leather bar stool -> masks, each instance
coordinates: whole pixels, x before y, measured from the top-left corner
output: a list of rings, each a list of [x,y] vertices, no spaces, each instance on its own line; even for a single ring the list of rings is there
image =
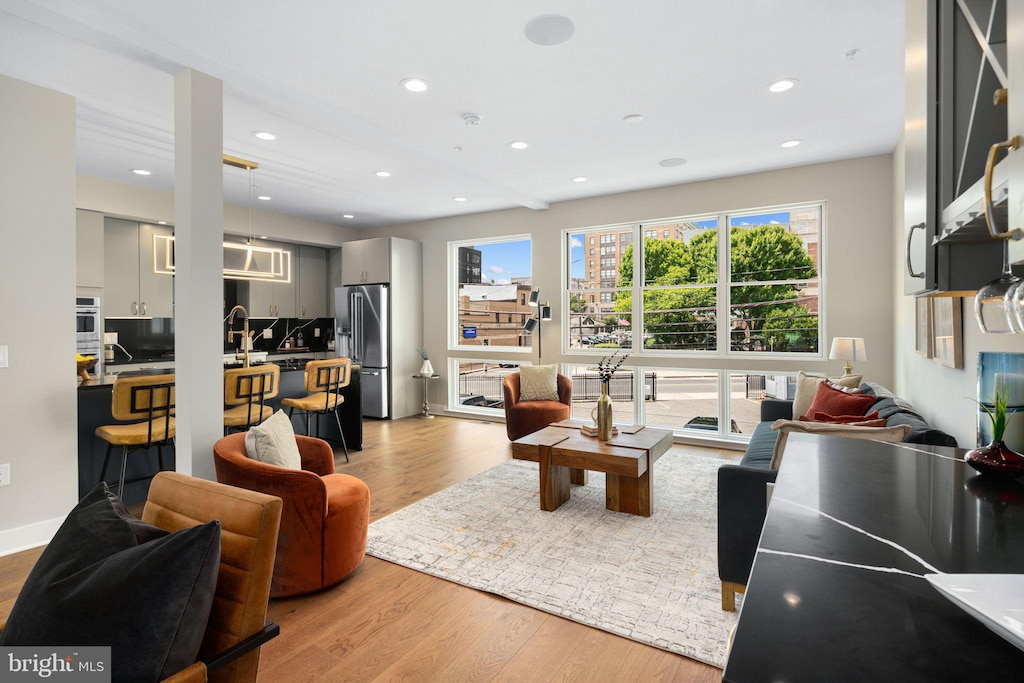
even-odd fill
[[[136,450],[147,450],[155,446],[158,454],[159,471],[164,469],[163,446],[174,447],[175,425],[174,411],[175,401],[175,374],[170,374],[125,378],[119,378],[112,387],[112,417],[120,422],[142,420],[125,424],[102,425],[96,429],[94,434],[108,443],[100,480],[104,482],[113,446],[121,446],[122,456],[118,486],[118,492],[122,497],[128,454]],[[131,481],[151,478],[145,477]]]
[[[319,416],[332,412],[337,424],[347,463],[350,460],[338,412],[345,399],[339,392],[349,384],[351,375],[351,359],[346,357],[310,362],[305,367],[305,391],[310,392],[306,397],[282,399],[281,405],[288,408],[288,414],[290,419],[295,409],[305,411],[306,435],[310,436],[309,423],[310,414],[317,414],[317,429],[316,436],[319,437]]]
[[[224,401],[226,406],[233,406],[224,410],[224,432],[226,436],[232,430],[246,431],[252,426],[261,423],[273,414],[273,408],[265,404],[266,400],[277,396],[279,390],[280,368],[274,364],[265,364],[246,368],[232,368],[224,371],[225,387]]]

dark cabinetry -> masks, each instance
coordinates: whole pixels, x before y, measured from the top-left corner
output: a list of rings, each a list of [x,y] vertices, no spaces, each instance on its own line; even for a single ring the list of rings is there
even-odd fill
[[[1008,110],[1004,98],[996,94],[1008,87],[1007,56],[1007,8],[1004,0],[908,0],[907,5],[906,44],[905,223],[907,250],[904,293],[969,295],[1001,273],[1003,241],[990,239],[984,216],[983,190],[986,161],[991,146],[1006,139]],[[1008,202],[1008,164],[1004,161],[995,167],[992,185],[999,218],[1004,231]]]

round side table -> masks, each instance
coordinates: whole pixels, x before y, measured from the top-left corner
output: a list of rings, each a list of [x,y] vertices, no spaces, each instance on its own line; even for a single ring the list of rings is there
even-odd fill
[[[418,417],[429,419],[433,419],[435,416],[429,413],[428,388],[429,380],[437,379],[441,376],[436,373],[432,375],[413,375],[413,379],[421,379],[423,386],[423,411]]]

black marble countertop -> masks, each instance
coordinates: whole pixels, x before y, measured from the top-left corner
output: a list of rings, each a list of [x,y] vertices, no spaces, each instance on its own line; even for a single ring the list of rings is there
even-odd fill
[[[982,477],[962,460],[964,452],[957,449],[791,434],[775,486],[723,681],[738,683],[758,681],[929,681],[1024,681],[1024,653],[948,600],[922,577],[930,573],[1024,573],[1024,484]]]

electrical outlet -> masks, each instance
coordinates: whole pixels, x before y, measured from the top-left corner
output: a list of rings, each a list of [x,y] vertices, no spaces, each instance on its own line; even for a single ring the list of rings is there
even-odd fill
[[[270,328],[265,328],[263,331],[263,338],[266,339],[272,339],[273,337],[273,329],[272,327]]]
[[[8,348],[5,344],[4,346],[0,346],[0,368],[8,367]]]
[[[0,464],[0,486],[6,486],[10,485],[10,463],[6,464]]]
[[[319,338],[320,336],[320,328],[316,327],[318,328],[314,328],[314,336],[315,338]]]

